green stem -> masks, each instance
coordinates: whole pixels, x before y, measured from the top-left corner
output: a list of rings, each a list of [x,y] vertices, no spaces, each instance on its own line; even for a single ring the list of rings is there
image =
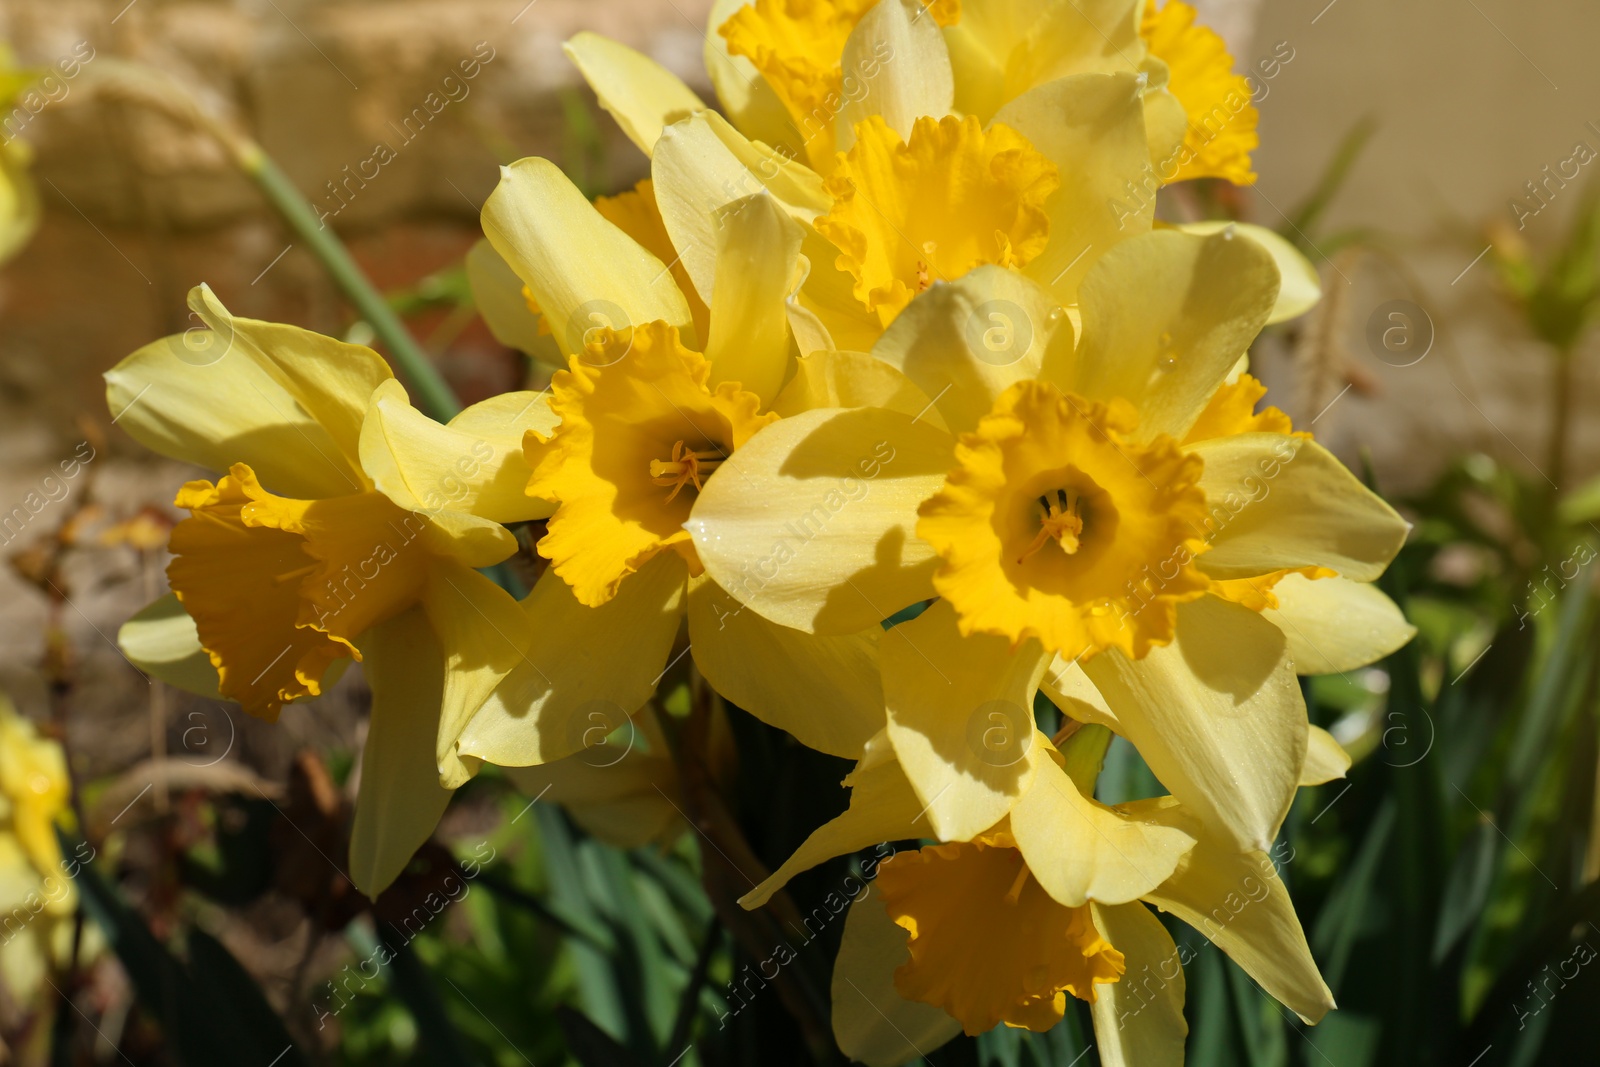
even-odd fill
[[[420,408],[437,421],[446,422],[462,408],[451,388],[378,290],[374,287],[334,232],[320,221],[308,200],[255,142],[244,141],[236,146],[235,154],[241,168],[255,182],[293,231],[303,240],[333,278],[336,284],[385,346],[413,390]]]

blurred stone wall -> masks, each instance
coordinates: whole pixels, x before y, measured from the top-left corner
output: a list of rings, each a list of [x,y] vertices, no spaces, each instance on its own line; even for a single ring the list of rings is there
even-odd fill
[[[1320,178],[1338,140],[1365,116],[1376,121],[1376,131],[1319,231],[1327,236],[1364,230],[1369,251],[1338,252],[1322,272],[1337,312],[1318,360],[1342,360],[1348,373],[1307,391],[1286,359],[1268,368],[1303,422],[1321,414],[1314,431],[1346,457],[1370,448],[1386,490],[1414,490],[1426,484],[1449,456],[1480,450],[1538,480],[1545,465],[1552,364],[1547,350],[1532,339],[1496,284],[1486,225],[1508,226],[1543,259],[1564,239],[1582,185],[1595,179],[1589,166],[1518,232],[1512,200],[1530,201],[1525,184],[1573,155],[1577,141],[1600,153],[1600,67],[1593,62],[1593,43],[1600,38],[1600,6],[1581,0],[1528,4],[1507,0],[1418,0],[1382,4],[1366,0],[1269,0],[1261,5],[1251,55],[1268,54],[1277,41],[1294,50],[1264,102],[1255,221],[1280,228]],[[1595,339],[1591,336],[1578,350],[1573,444],[1563,492],[1600,473],[1600,422],[1591,415],[1600,392]],[[1432,332],[1433,346],[1422,354],[1392,352],[1368,340],[1369,327],[1387,318],[1395,300],[1413,304],[1422,313],[1404,311],[1419,337]]]
[[[36,152],[34,174],[46,207],[42,227],[22,254],[0,271],[0,503],[20,504],[89,436],[85,419],[103,434],[88,478],[73,479],[21,534],[0,534],[0,549],[8,557],[59,526],[93,495],[86,536],[151,504],[166,508],[179,483],[199,473],[153,456],[109,425],[99,374],[149,340],[192,326],[183,299],[202,280],[236,313],[342,334],[350,312],[323,272],[206,135],[95,90],[95,76],[122,63],[148,64],[197,88],[206,100],[254,135],[328,218],[381,288],[404,287],[457,262],[478,234],[477,209],[498,178],[497,165],[530,154],[549,155],[599,189],[616,189],[644,175],[647,163],[593,102],[561,50],[561,42],[584,27],[627,41],[701,85],[703,24],[710,0],[177,0],[0,0],[0,32],[26,64],[42,68],[80,61],[20,133]],[[163,586],[164,555],[145,561],[133,549],[88,547],[69,553],[54,581],[70,599],[56,605],[6,567],[0,570],[0,685],[36,716],[48,703],[41,673],[51,618],[59,622],[72,652],[74,727],[96,742],[83,750],[113,767],[147,749],[142,713],[148,690],[113,646],[117,626]],[[520,385],[522,364],[478,327],[451,344],[442,369],[468,400]],[[381,144],[393,151],[376,176],[338,199],[331,192]],[[317,711],[290,710],[275,763],[316,727]]]

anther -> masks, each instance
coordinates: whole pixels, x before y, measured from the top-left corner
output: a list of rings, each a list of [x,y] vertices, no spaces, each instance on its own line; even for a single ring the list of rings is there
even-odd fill
[[[718,468],[725,457],[720,451],[713,449],[701,451],[691,451],[683,440],[674,443],[670,460],[650,460],[651,481],[656,485],[673,487],[667,498],[668,503],[674,499],[685,485],[692,484],[697,492],[703,488],[704,479]]]

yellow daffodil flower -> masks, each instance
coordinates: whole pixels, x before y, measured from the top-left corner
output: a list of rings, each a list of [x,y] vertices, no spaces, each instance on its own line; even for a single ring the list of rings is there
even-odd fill
[[[1310,438],[1293,433],[1280,412],[1254,412],[1258,386],[1233,371],[1277,301],[1278,271],[1268,251],[1227,231],[1206,237],[1163,229],[1124,241],[1098,261],[1081,287],[1080,331],[1042,289],[1011,271],[988,266],[916,298],[873,351],[921,389],[948,429],[897,411],[813,409],[764,428],[726,460],[687,523],[706,573],[736,599],[776,623],[819,634],[851,632],[936,596],[941,600],[920,618],[893,628],[879,645],[891,743],[941,839],[966,841],[1014,806],[1022,780],[978,743],[997,704],[1014,737],[1030,737],[1033,693],[1041,684],[1070,717],[1107,726],[1131,740],[1169,791],[1241,849],[1266,848],[1292,797],[1306,746],[1307,719],[1295,672],[1343,671],[1391,652],[1413,634],[1395,606],[1370,586],[1404,541],[1409,526]],[[827,507],[825,488],[865,440],[888,440],[899,457],[892,472],[810,538],[796,542],[786,525]],[[781,569],[758,566],[782,544],[791,552]]]
[[[1153,0],[1096,0],[1070,4],[1033,0],[716,0],[710,13],[704,60],[724,113],[741,133],[828,176],[839,153],[851,147],[859,121],[877,114],[905,135],[916,117],[972,116],[987,125],[1008,105],[1054,82],[1084,74],[1138,74],[1150,138],[1137,182],[1151,193],[1164,182],[1212,175],[1247,185],[1254,180],[1248,153],[1255,147],[1257,117],[1248,80],[1233,73],[1233,60],[1219,36],[1195,22],[1195,8],[1178,0],[1157,7]],[[627,135],[648,155],[664,127],[706,108],[702,100],[670,72],[639,53],[590,32],[571,39],[566,50]]]
[[[651,144],[653,189],[663,224],[694,291],[704,297],[714,289],[721,218],[732,204],[757,193],[768,195],[799,228],[801,247],[789,290],[789,317],[800,352],[868,349],[910,299],[936,281],[950,281],[979,265],[994,264],[1025,272],[1070,304],[1085,270],[1109,247],[1152,226],[1154,195],[1130,195],[1149,166],[1139,79],[1131,74],[1092,74],[1055,83],[1010,104],[990,123],[948,115],[949,106],[910,102],[894,116],[862,112],[824,179],[821,173],[745,136],[714,112],[697,111],[667,126],[662,116]],[[921,90],[908,85],[906,100]]]
[[[1091,727],[1075,731],[1058,747],[1039,733],[1020,760],[1028,781],[1014,810],[967,841],[944,842],[868,860],[862,871],[870,883],[854,893],[832,983],[835,1036],[846,1055],[876,1067],[891,1067],[926,1053],[961,1031],[975,1035],[1002,1024],[1044,1032],[1062,1019],[1069,995],[1089,1002],[1102,1061],[1114,1067],[1182,1064],[1185,1045],[1183,958],[1146,902],[1186,920],[1226,952],[1274,996],[1312,1024],[1334,1007],[1271,857],[1263,850],[1238,850],[1170,796],[1110,807],[1090,798],[1110,732]],[[794,875],[829,858],[893,841],[929,836],[932,828],[906,775],[880,736],[845,783],[852,791],[848,811],[814,832],[782,867],[740,902],[757,908]],[[1301,760],[1300,779],[1307,786],[1342,776],[1350,761],[1331,737],[1317,730]]]
[[[928,399],[899,372],[860,353],[820,353],[797,359],[785,309],[803,242],[801,228],[770,195],[736,200],[713,219],[717,244],[703,337],[690,301],[662,259],[639,236],[650,231],[589,202],[550,162],[529,158],[508,168],[484,208],[483,228],[495,251],[524,286],[569,362],[551,381],[549,405],[560,426],[527,435],[528,493],[558,505],[537,547],[574,601],[627,624],[636,638],[611,637],[599,646],[609,675],[632,675],[644,665],[651,685],[667,667],[663,656],[640,655],[640,647],[668,649],[685,616],[693,660],[719,694],[814,748],[852,758],[885,721],[876,654],[881,631],[873,622],[822,637],[775,623],[741,606],[704,574],[685,524],[724,463],[762,427],[816,405],[858,409],[883,403],[914,414]],[[460,752],[507,767],[546,762],[540,740],[521,728],[498,697],[488,701],[460,736]],[[850,471],[831,486],[838,499],[859,498],[896,458],[876,441],[861,441]],[[620,722],[644,699],[618,709]]]
[[[804,231],[789,316],[801,354],[827,349],[867,350],[915,293],[986,263],[1011,267],[1044,285],[1064,307],[1076,305],[1078,284],[1097,259],[1117,243],[1151,229],[1157,191],[1164,180],[1219,172],[1244,181],[1254,134],[1254,109],[1233,116],[1237,85],[1216,35],[1192,24],[1192,11],[1176,0],[1144,20],[1134,0],[1075,5],[840,0],[764,0],[748,6],[735,0],[714,6],[708,63],[730,124],[667,71],[631,49],[586,32],[568,42],[567,51],[624,130],[652,160],[653,193],[675,254],[671,261],[702,298],[714,288],[718,214],[743,197],[765,190]],[[1285,243],[1252,228],[1293,279],[1271,321],[1299,315],[1316,299],[1315,272]],[[1166,90],[1167,64],[1146,46],[1148,36],[1183,73],[1185,104]]]
[[[71,820],[69,805],[70,784],[64,752],[59,744],[40,736],[32,723],[19,716],[9,699],[0,694],[0,970],[9,1000],[21,1005],[29,1004],[53,969],[65,963],[72,949],[76,862],[63,856],[56,830],[58,822]]]
[[[28,143],[18,138],[14,129],[8,127],[0,143],[0,262],[8,260],[18,253],[37,229],[41,216],[41,210],[37,192],[28,170],[32,160],[32,151]],[[18,114],[30,116],[43,106],[46,98],[34,88],[41,72],[18,66],[9,46],[0,43],[0,112],[13,117]],[[35,97],[25,111],[18,106],[31,90]]]
[[[593,647],[628,636],[626,623],[576,602],[558,576],[548,575],[521,604],[477,571],[509,557],[517,543],[503,524],[548,516],[554,506],[528,496],[522,437],[531,428],[553,429],[555,421],[545,397],[511,392],[469,408],[443,426],[418,413],[377,353],[291,327],[233,317],[204,286],[190,294],[199,327],[144,347],[106,374],[108,403],[119,425],[156,452],[227,473],[216,482],[190,482],[176,500],[191,513],[172,533],[171,593],[124,626],[119,641],[131,660],[171,684],[237,702],[250,713],[274,719],[284,703],[316,696],[348,660],[362,661],[374,697],[352,839],[351,876],[369,895],[382,891],[432,832],[454,788],[471,776],[478,762],[461,744],[468,723],[490,701],[529,741],[532,762],[557,759],[585,748],[585,710],[599,704],[636,709],[647,700],[670,645],[626,644],[643,665],[622,675],[593,671]]]

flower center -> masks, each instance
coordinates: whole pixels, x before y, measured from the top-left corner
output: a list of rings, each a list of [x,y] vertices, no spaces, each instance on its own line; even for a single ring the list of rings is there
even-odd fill
[[[1040,529],[1032,542],[1018,559],[1020,565],[1040,550],[1053,538],[1067,555],[1076,555],[1080,546],[1080,537],[1085,529],[1081,511],[1082,500],[1075,495],[1071,495],[1064,489],[1058,489],[1054,501],[1047,495],[1040,496],[1039,501],[1044,510],[1040,520]]]
[[[964,631],[1000,634],[1017,642],[1035,636],[1050,650],[1072,659],[1115,647],[1134,659],[1171,640],[1177,604],[1204,594],[1209,582],[1193,564],[1204,543],[1196,536],[1206,517],[1204,493],[1196,486],[1202,465],[1168,437],[1140,443],[1131,436],[1137,421],[1131,407],[1094,403],[1039,382],[1023,382],[1006,391],[972,433],[963,435],[944,487],[921,506],[917,532],[942,558],[933,584],[960,616]]]
[[[976,118],[917,119],[908,142],[876,115],[856,126],[857,141],[842,157],[825,187],[834,200],[828,214],[816,220],[815,229],[841,251],[836,266],[855,277],[854,296],[886,326],[915,296],[938,280],[953,280],[980,265],[994,264],[1021,270],[1048,246],[1050,224],[1043,205],[1060,185],[1058,169],[1017,132],[998,123],[986,130]]]
[[[672,488],[666,499],[671,502],[686,485],[692,484],[697,493],[703,488],[703,480],[716,470],[727,456],[715,448],[698,451],[691,451],[684,440],[680,439],[674,444],[669,460],[650,460],[649,469],[652,482],[657,485]]]
[[[659,320],[622,331],[599,330],[592,362],[575,358],[551,379],[551,408],[562,420],[550,438],[531,431],[523,449],[532,471],[528,492],[559,505],[537,547],[583,603],[594,608],[610,601],[625,578],[662,550],[682,553],[693,574],[700,567],[685,525],[697,494],[728,455],[777,415],[759,413],[761,399],[730,382],[709,386],[710,366],[702,354],[683,347],[677,329]]]

